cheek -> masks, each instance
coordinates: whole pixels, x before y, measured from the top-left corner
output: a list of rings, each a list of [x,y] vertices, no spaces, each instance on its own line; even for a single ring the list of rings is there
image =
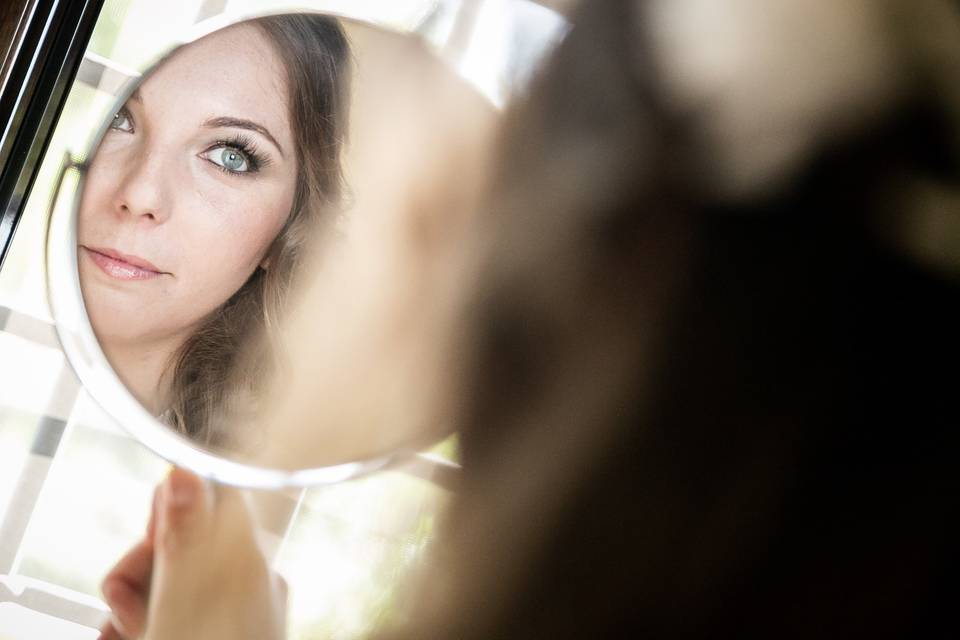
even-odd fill
[[[288,190],[274,185],[255,185],[251,188],[232,190],[211,190],[195,189],[189,203],[184,203],[181,229],[179,234],[185,254],[193,256],[193,261],[204,274],[201,278],[222,281],[222,286],[235,290],[244,282],[262,261],[268,249],[286,221],[292,202],[292,197]],[[191,210],[195,213],[202,211],[202,215],[190,215]]]

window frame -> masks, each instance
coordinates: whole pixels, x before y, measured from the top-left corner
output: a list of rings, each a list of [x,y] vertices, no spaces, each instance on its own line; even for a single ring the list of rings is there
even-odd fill
[[[5,77],[0,93],[0,265],[1,269],[43,159],[103,5],[103,0],[26,0],[2,65]]]

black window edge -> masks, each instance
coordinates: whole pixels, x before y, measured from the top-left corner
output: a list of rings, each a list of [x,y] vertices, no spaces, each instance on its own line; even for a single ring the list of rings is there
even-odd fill
[[[0,227],[0,270],[3,265],[25,205],[102,7],[104,0],[42,0],[37,2],[16,58],[11,62],[9,78],[0,97]]]

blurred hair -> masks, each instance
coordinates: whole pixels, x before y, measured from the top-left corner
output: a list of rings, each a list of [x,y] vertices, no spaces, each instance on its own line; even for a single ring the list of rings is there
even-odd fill
[[[960,158],[960,110],[953,91],[960,68],[960,18],[948,2],[751,2],[685,3],[686,17],[703,25],[724,12],[757,23],[739,45],[742,75],[701,76],[692,101],[678,100],[669,64],[663,61],[664,24],[654,20],[655,1],[582,2],[571,30],[526,99],[508,111],[491,193],[483,208],[488,243],[463,320],[469,353],[467,391],[459,422],[465,477],[419,589],[409,595],[409,624],[384,637],[446,638],[837,637],[928,637],[956,626],[949,589],[957,569],[957,421],[955,368],[960,361],[958,275],[935,266],[898,232],[922,217],[913,189],[926,184],[944,196],[923,206],[955,212]],[[761,148],[754,134],[774,120],[788,126],[768,133],[785,143],[783,163],[748,162],[732,173],[722,162]],[[865,36],[850,39],[846,27],[810,40],[811,24],[828,24],[835,9]],[[771,80],[795,85],[797,100],[781,101]],[[834,46],[845,54],[820,65],[817,53]],[[702,30],[689,45],[710,47],[712,33]],[[891,84],[863,82],[862,72],[891,77]],[[825,76],[848,77],[846,84],[818,83]],[[764,59],[767,45],[790,54]]]

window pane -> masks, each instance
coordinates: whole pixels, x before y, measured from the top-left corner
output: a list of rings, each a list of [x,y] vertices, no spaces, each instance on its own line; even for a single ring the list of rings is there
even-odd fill
[[[153,488],[168,468],[166,464],[139,444],[109,426],[112,422],[85,394],[81,394],[73,411],[67,433],[58,451],[24,540],[18,573],[99,597],[99,583],[103,576],[125,550],[141,538],[149,513]]]
[[[450,495],[428,482],[397,473],[382,473],[371,477],[331,487],[312,489],[307,493],[278,561],[277,568],[290,584],[289,616],[292,638],[360,638],[379,625],[389,622],[397,612],[399,590],[412,564],[420,558],[432,534],[436,515]]]

